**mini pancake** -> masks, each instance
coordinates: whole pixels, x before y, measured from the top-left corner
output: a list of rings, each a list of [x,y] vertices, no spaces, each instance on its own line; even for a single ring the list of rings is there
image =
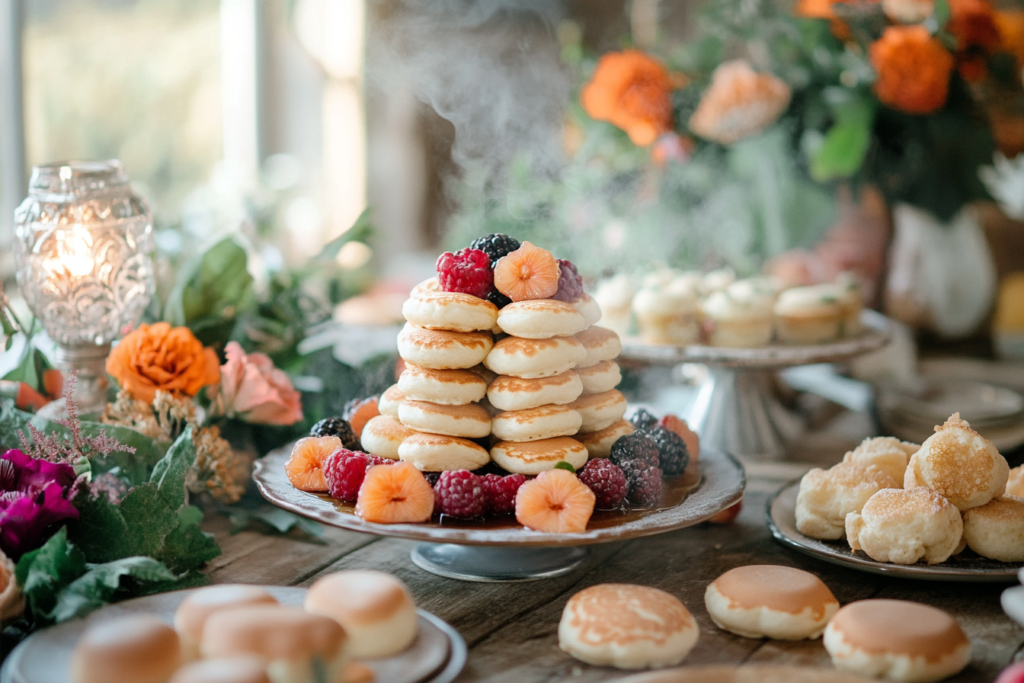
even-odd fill
[[[599,432],[619,421],[624,415],[627,408],[627,402],[622,393],[616,390],[611,390],[606,392],[584,396],[569,405],[580,413],[582,420],[581,432]]]
[[[578,368],[576,371],[579,376],[583,389],[583,395],[603,393],[616,388],[622,379],[620,368],[614,361],[606,360],[585,368]]]
[[[431,472],[462,469],[475,470],[490,462],[490,456],[484,448],[469,440],[429,433],[416,433],[406,439],[399,448],[400,459],[412,464],[421,471]]]
[[[371,454],[394,460],[399,459],[398,450],[404,440],[416,432],[388,415],[379,415],[369,420],[365,426],[360,440],[364,450]]]
[[[422,367],[409,363],[399,378],[398,388],[408,400],[426,401],[444,405],[465,405],[479,401],[486,395],[488,386],[486,381],[478,374],[470,370],[440,370]]]
[[[942,610],[913,602],[897,600],[871,599],[851,603],[840,609],[830,621],[824,632],[824,645],[837,669],[868,676],[896,681],[938,681],[951,676],[965,668],[971,659],[971,643],[955,619]]]
[[[490,332],[454,332],[439,330],[430,330],[407,323],[397,337],[400,356],[406,361],[424,367],[436,369],[466,369],[481,363],[493,347],[493,339]]]
[[[498,317],[498,309],[493,303],[475,296],[458,292],[421,292],[404,301],[402,313],[407,321],[422,328],[460,332],[489,331],[493,328]]]
[[[209,617],[214,613],[224,609],[253,604],[277,604],[277,600],[261,587],[243,584],[225,584],[198,589],[182,601],[175,613],[174,626],[181,640],[182,652],[186,659],[193,659],[198,657],[204,626]]]
[[[492,419],[491,431],[495,437],[503,441],[526,442],[576,434],[582,422],[579,413],[566,406],[560,405],[546,405],[540,407],[517,411],[502,412]]]
[[[706,588],[705,603],[712,620],[723,629],[747,638],[769,638],[783,640],[815,639],[821,635],[832,616],[838,611],[840,604],[825,584],[814,574],[790,567],[770,565],[749,565],[735,568],[721,575]]]
[[[423,281],[413,288],[410,293],[410,297],[414,297],[420,295],[430,293],[442,292],[441,286],[437,277],[435,276]]]
[[[572,302],[572,306],[578,310],[584,316],[586,328],[591,327],[601,320],[602,316],[602,311],[600,306],[595,299],[584,292],[576,301]]]
[[[382,393],[378,400],[378,411],[383,415],[398,419],[398,407],[402,401],[407,400],[404,394],[399,388],[397,384],[390,387]]]
[[[591,458],[604,458],[609,457],[613,445],[619,438],[633,433],[635,429],[632,423],[623,419],[621,419],[604,429],[593,432],[579,433],[574,437],[586,446]]]
[[[457,406],[441,405],[423,401],[405,400],[399,406],[399,421],[405,426],[418,431],[464,438],[480,438],[488,436],[490,432],[490,416],[484,408],[476,404]]]
[[[590,367],[603,361],[616,359],[621,352],[622,348],[618,334],[609,329],[595,325],[575,335],[576,339],[582,344],[586,352],[586,358],[577,365],[582,368]]]
[[[506,337],[498,342],[484,360],[484,365],[497,374],[527,379],[535,379],[553,376],[570,370],[586,358],[586,351],[581,343],[571,336],[564,336],[547,339],[532,340],[513,337]]]
[[[577,470],[584,465],[588,458],[587,449],[575,439],[567,437],[554,438],[522,443],[500,442],[491,447],[491,457],[495,463],[509,472],[526,475],[535,475],[554,468],[559,462],[567,462]]]
[[[586,325],[585,317],[570,304],[553,299],[537,299],[517,302],[507,305],[498,312],[497,324],[503,331],[511,336],[530,339],[545,339],[558,336],[571,336],[585,329]]]
[[[574,402],[581,394],[584,387],[574,371],[568,371],[548,377],[536,379],[524,379],[508,376],[497,377],[490,385],[487,391],[487,396],[491,404],[502,410],[509,411],[525,410],[551,404],[562,405]]]

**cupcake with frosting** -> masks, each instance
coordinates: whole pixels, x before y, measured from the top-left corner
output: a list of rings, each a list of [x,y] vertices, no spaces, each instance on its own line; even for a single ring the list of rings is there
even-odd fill
[[[635,292],[635,288],[627,275],[617,275],[599,283],[596,292],[592,295],[601,308],[602,314],[601,326],[614,330],[621,338],[627,336],[630,330],[632,317],[632,302]]]
[[[862,329],[861,314],[864,307],[863,295],[859,282],[853,274],[845,272],[839,275],[836,282],[840,304],[843,308],[843,322],[841,332],[843,336],[854,336],[860,333]]]
[[[713,293],[702,303],[703,323],[709,345],[722,347],[757,348],[769,344],[772,339],[774,291],[764,287],[764,282],[750,280],[740,280],[721,290]]]
[[[644,286],[633,299],[633,311],[636,317],[639,334],[645,342],[653,344],[688,345],[699,341],[698,298],[689,280],[680,276],[668,281],[648,278]]]
[[[840,301],[842,292],[839,286],[832,284],[791,288],[781,293],[774,307],[776,336],[780,342],[796,344],[818,344],[833,341],[840,336],[844,320],[844,308]]]
[[[734,271],[727,267],[711,271],[702,276],[700,286],[700,293],[709,297],[712,293],[723,290],[736,281],[736,276]]]

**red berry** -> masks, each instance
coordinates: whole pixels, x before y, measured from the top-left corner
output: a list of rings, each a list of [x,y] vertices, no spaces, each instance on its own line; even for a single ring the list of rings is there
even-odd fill
[[[460,292],[486,299],[493,288],[493,272],[490,264],[490,260],[486,253],[478,249],[466,248],[455,253],[445,252],[438,258],[436,269],[442,290],[449,292]]]
[[[654,507],[659,502],[662,486],[662,472],[660,468],[643,460],[631,460],[619,464],[627,479],[629,490],[627,496],[628,503],[633,507],[648,508]]]
[[[369,462],[368,454],[343,448],[336,451],[324,459],[323,470],[330,495],[342,501],[352,503],[356,502]]]
[[[471,518],[480,516],[485,512],[486,502],[484,496],[481,477],[465,469],[453,471],[446,471],[441,474],[434,488],[437,507],[443,514],[458,518]]]
[[[494,515],[506,515],[513,514],[515,509],[515,496],[519,489],[527,480],[523,475],[517,474],[502,476],[495,474],[486,474],[481,477],[483,490],[486,501],[487,513]]]
[[[574,265],[567,260],[561,259],[557,259],[560,267],[560,274],[558,284],[558,289],[552,298],[565,302],[571,303],[579,299],[583,293],[582,279]]]
[[[595,493],[596,497],[595,509],[613,509],[618,507],[626,497],[628,490],[626,477],[621,468],[607,459],[601,458],[595,458],[588,461],[578,472],[578,478]]]
[[[377,465],[393,465],[396,461],[388,458],[371,454],[365,454],[367,459],[367,468]]]

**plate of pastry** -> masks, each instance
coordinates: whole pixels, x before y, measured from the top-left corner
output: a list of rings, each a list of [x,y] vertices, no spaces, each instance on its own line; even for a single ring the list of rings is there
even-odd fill
[[[311,588],[224,585],[152,595],[111,605],[77,619],[37,632],[15,648],[5,662],[0,679],[5,683],[107,683],[112,681],[157,680],[179,683],[210,680],[230,680],[242,683],[300,683],[324,680],[343,680],[347,683],[450,683],[466,665],[467,648],[459,633],[434,615],[416,608],[403,583],[389,574],[369,571],[343,571],[320,578]]]
[[[995,446],[955,413],[920,445],[888,437],[868,438],[830,469],[812,469],[800,480],[786,485],[768,501],[766,513],[769,529],[777,540],[803,553],[834,563],[877,574],[927,580],[977,582],[1013,582],[1024,563],[1024,467],[1010,468]]]

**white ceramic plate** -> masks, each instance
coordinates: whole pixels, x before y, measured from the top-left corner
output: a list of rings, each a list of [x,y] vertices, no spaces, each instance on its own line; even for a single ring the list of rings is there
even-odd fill
[[[153,614],[170,625],[175,612],[182,601],[197,589],[147,596],[104,607],[81,619],[72,620],[37,632],[18,645],[6,660],[0,675],[0,683],[68,683],[70,679],[70,662],[74,648],[82,634],[92,624],[120,617],[146,613]],[[419,609],[419,635],[409,649],[394,657],[364,662],[374,671],[377,681],[393,683],[449,683],[457,677],[467,661],[467,648],[461,636],[440,618]],[[283,604],[301,606],[307,592],[305,588],[267,586],[267,590]]]

